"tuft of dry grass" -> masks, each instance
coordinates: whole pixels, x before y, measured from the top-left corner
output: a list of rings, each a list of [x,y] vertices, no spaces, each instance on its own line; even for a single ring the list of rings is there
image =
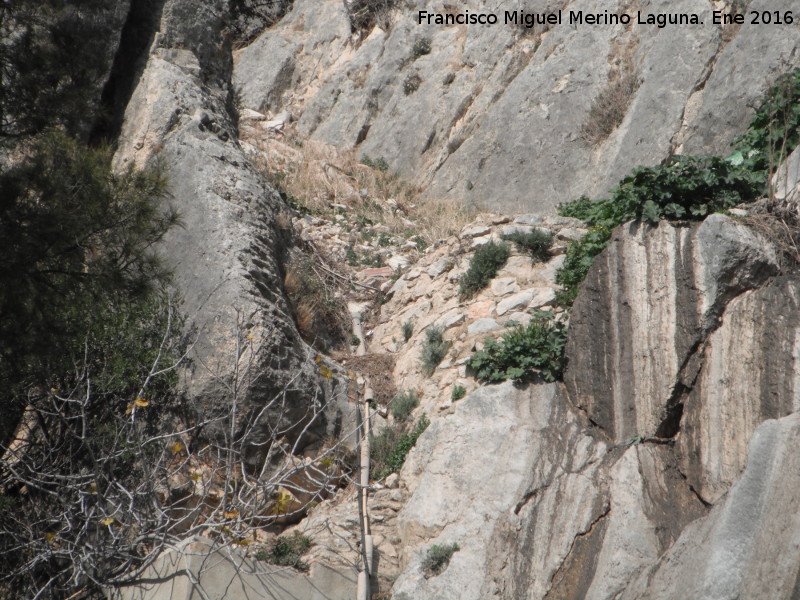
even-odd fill
[[[346,306],[336,286],[336,282],[326,277],[325,272],[320,270],[313,257],[303,256],[288,263],[284,279],[284,290],[290,303],[297,327],[303,339],[322,350],[345,345],[350,331],[350,321]]]
[[[593,102],[587,119],[581,128],[581,138],[592,146],[602,143],[623,121],[633,98],[640,84],[638,77],[632,65],[624,65],[619,71],[613,73],[610,80]]]
[[[743,218],[743,222],[774,244],[780,253],[782,269],[792,269],[800,264],[800,212],[796,203],[788,202],[778,202],[765,200],[760,208],[764,211],[755,213]]]
[[[381,223],[387,227],[391,235],[406,238],[418,235],[429,246],[459,231],[473,219],[475,213],[456,201],[424,197],[421,187],[411,184],[387,169],[364,165],[356,151],[340,151],[324,143],[296,138],[286,141],[272,139],[248,141],[263,151],[255,160],[256,166],[275,187],[283,193],[292,204],[313,215],[331,218],[345,206],[348,218],[355,221]],[[363,160],[371,165],[386,163],[379,158],[375,160]]]

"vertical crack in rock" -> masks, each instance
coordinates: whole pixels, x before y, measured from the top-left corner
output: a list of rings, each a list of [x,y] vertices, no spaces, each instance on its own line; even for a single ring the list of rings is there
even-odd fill
[[[720,35],[719,43],[716,51],[710,59],[701,73],[696,84],[688,95],[679,120],[681,124],[677,131],[672,137],[670,141],[670,155],[678,154],[688,129],[690,120],[687,115],[690,109],[700,96],[713,73],[718,59],[727,43]]]
[[[594,542],[602,543],[605,533],[607,518],[611,513],[611,505],[608,501],[599,513],[585,530],[578,533],[574,536],[570,547],[559,567],[552,575],[550,581],[550,588],[545,596],[545,600],[559,598],[573,598],[582,597],[588,589],[594,576],[596,566],[600,553],[594,546]]]

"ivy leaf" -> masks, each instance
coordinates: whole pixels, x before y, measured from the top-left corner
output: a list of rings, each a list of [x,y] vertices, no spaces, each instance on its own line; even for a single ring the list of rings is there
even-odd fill
[[[672,218],[679,219],[683,217],[686,213],[684,208],[678,204],[674,203],[671,203],[664,207],[664,212],[667,216]]]
[[[660,219],[660,211],[658,206],[655,202],[651,200],[647,200],[642,207],[642,218],[646,221],[652,223],[657,223]]]

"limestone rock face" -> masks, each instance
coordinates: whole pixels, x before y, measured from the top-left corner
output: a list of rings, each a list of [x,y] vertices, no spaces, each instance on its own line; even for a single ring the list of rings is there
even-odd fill
[[[454,413],[434,422],[419,440],[403,471],[403,479],[414,491],[398,517],[398,531],[407,549],[407,566],[393,587],[394,598],[578,598],[612,598],[624,590],[629,581],[654,563],[678,536],[685,525],[707,512],[679,473],[668,449],[661,446],[615,446],[570,405],[561,385],[533,385],[522,389],[508,383],[479,389],[457,405]],[[446,570],[436,577],[425,577],[419,566],[431,545],[457,543],[461,549],[454,553]]]
[[[773,27],[767,36],[759,26],[723,27],[711,24],[711,12],[721,6],[707,0],[650,0],[636,4],[623,0],[604,4],[603,10],[632,14],[632,25],[589,26],[568,24],[570,12],[591,12],[598,7],[587,0],[541,1],[534,7],[522,0],[491,5],[475,0],[457,3],[459,12],[496,12],[501,22],[494,26],[438,26],[418,23],[418,11],[442,12],[439,0],[418,0],[402,3],[393,13],[391,30],[351,31],[345,3],[338,0],[297,0],[290,14],[237,54],[234,81],[248,109],[291,112],[302,135],[388,161],[391,169],[427,185],[429,195],[468,201],[486,209],[552,212],[557,204],[587,194],[602,196],[635,166],[657,164],[672,153],[725,154],[731,141],[745,130],[757,100],[780,74],[800,64],[800,43],[794,26]],[[625,68],[639,85],[618,101],[628,103],[625,117],[607,138],[593,146],[584,139],[583,125],[603,117],[591,112],[593,102]],[[530,29],[503,23],[506,11],[553,12],[562,10],[562,24]],[[659,27],[637,24],[636,13],[696,13],[703,16],[704,25]],[[759,0],[748,5],[748,10],[800,10],[798,0]],[[415,50],[423,40],[430,42],[430,53]]]
[[[396,598],[482,599],[489,596],[482,589],[484,577],[494,573],[487,565],[501,558],[490,545],[497,521],[505,515],[519,513],[534,498],[536,504],[547,503],[552,519],[546,529],[536,535],[549,540],[546,546],[525,546],[536,558],[518,556],[504,548],[501,556],[504,561],[532,559],[539,568],[554,572],[569,549],[572,537],[579,531],[587,528],[605,507],[605,497],[598,491],[594,477],[606,452],[606,444],[581,431],[584,425],[576,414],[567,407],[555,384],[516,389],[510,382],[501,385],[481,388],[457,404],[453,414],[433,422],[420,439],[407,460],[402,476],[416,490],[398,517],[400,534],[407,549],[408,566],[392,588]],[[462,548],[453,554],[448,567],[440,576],[426,578],[419,567],[430,545],[456,543]],[[570,515],[559,513],[557,498],[564,494],[581,501],[573,506]]]
[[[800,416],[796,413],[778,420],[767,420],[757,428],[751,442],[745,471],[737,483],[706,518],[691,524],[657,564],[632,584],[621,597],[625,599],[642,598],[657,600],[672,598],[797,598],[800,561],[797,538],[799,529],[797,492],[800,488],[797,447],[800,436]]]
[[[169,166],[172,202],[181,213],[182,225],[169,232],[160,250],[172,268],[194,341],[191,372],[187,373],[186,390],[193,397],[221,403],[234,401],[221,384],[246,367],[260,375],[240,400],[247,404],[243,413],[271,402],[275,405],[274,416],[289,424],[317,413],[325,398],[336,397],[336,391],[321,387],[312,351],[299,338],[282,292],[282,255],[292,243],[289,234],[275,225],[276,216],[283,209],[279,198],[249,163],[236,139],[236,130],[226,109],[230,68],[210,41],[221,35],[222,15],[206,15],[206,11],[226,10],[225,3],[210,4],[173,0],[164,6],[161,29],[127,108],[114,165],[120,169],[161,158]],[[310,437],[325,435],[326,421],[321,419]],[[285,401],[273,401],[285,390]]]
[[[721,326],[709,336],[702,351],[702,366],[692,389],[686,394],[681,436],[678,443],[683,471],[692,485],[707,502],[716,503],[738,478],[744,468],[748,444],[756,428],[763,420],[783,417],[797,411],[800,406],[800,382],[797,378],[800,368],[800,283],[796,278],[779,278],[763,288],[744,293],[730,302],[723,316]]]
[[[656,228],[645,224],[626,224],[617,229],[607,249],[597,257],[573,309],[570,334],[566,352],[569,360],[565,381],[574,402],[586,410],[590,418],[619,442],[637,436],[672,437],[679,422],[683,391],[691,388],[699,367],[697,349],[717,326],[726,306],[731,299],[761,284],[778,271],[778,257],[771,245],[747,227],[721,215],[712,215],[699,225],[680,228],[662,221]]]

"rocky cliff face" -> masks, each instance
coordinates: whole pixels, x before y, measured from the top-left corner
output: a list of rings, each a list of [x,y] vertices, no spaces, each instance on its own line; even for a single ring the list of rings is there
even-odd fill
[[[171,165],[174,196],[185,222],[164,244],[189,312],[201,333],[189,391],[214,396],[214,377],[232,373],[227,359],[242,333],[258,340],[252,355],[264,383],[253,392],[255,401],[281,390],[295,374],[303,384],[283,418],[294,419],[320,384],[290,316],[282,289],[282,254],[294,237],[282,215],[289,210],[249,163],[254,151],[269,156],[269,143],[246,154],[237,138],[232,89],[246,107],[280,116],[264,126],[278,128],[296,120],[297,134],[387,160],[392,168],[425,182],[429,193],[492,207],[536,209],[538,214],[482,217],[456,236],[425,252],[414,266],[399,261],[396,283],[380,282],[387,301],[367,338],[372,352],[394,355],[393,384],[421,391],[420,407],[432,420],[398,476],[372,494],[380,591],[399,599],[692,598],[796,597],[799,564],[797,470],[800,292],[795,274],[782,271],[776,246],[735,218],[715,214],[699,224],[622,225],[594,264],[571,315],[565,382],[549,384],[479,386],[464,365],[485,340],[542,309],[567,317],[554,307],[556,269],[562,264],[566,241],[584,235],[579,222],[541,215],[582,193],[601,194],[634,165],[656,163],[672,152],[721,152],[745,126],[752,102],[776,76],[798,61],[797,28],[779,29],[769,36],[755,28],[692,27],[660,30],[615,26],[596,29],[422,28],[411,19],[412,10],[442,8],[439,3],[417,0],[394,14],[392,29],[354,33],[347,4],[336,0],[295,0],[292,11],[249,45],[231,55],[220,34],[228,5],[169,0],[125,115],[117,160],[120,169],[161,155]],[[358,555],[357,502],[352,488],[315,508],[296,529],[315,537],[310,580],[259,584],[279,598],[301,597],[312,586],[325,598],[350,598]],[[468,302],[458,297],[457,282],[475,248],[511,229],[545,227],[559,240],[543,264],[515,252],[490,286]],[[638,83],[622,122],[600,145],[590,148],[580,134],[594,101],[622,66],[633,69]],[[419,357],[426,329],[441,325],[450,353],[429,378],[422,376]],[[446,571],[426,577],[420,565],[432,544],[460,544]],[[611,11],[698,11],[697,2],[612,2]],[[536,10],[591,10],[590,2],[537,2]],[[800,9],[796,2],[752,1],[751,9]],[[797,186],[795,154],[781,188],[788,197]],[[451,395],[456,384],[473,392],[461,401]],[[430,53],[414,52],[415,43],[430,37]],[[319,591],[333,565],[338,583]],[[403,324],[413,323],[413,333],[404,340]],[[721,3],[700,2],[706,14]],[[496,11],[523,7],[497,2]]]
[[[276,225],[285,205],[250,164],[239,143],[230,99],[231,49],[223,34],[230,11],[227,2],[202,3],[180,0],[169,0],[159,7],[161,16],[126,108],[115,161],[116,168],[123,169],[157,159],[168,165],[172,202],[181,214],[182,226],[171,231],[160,249],[175,272],[175,282],[188,318],[193,346],[191,371],[186,373],[186,393],[216,405],[232,401],[229,384],[234,377],[243,391],[244,415],[250,415],[269,403],[281,406],[271,411],[269,423],[281,422],[284,427],[295,426],[312,417],[316,419],[300,446],[334,434],[342,427],[342,412],[352,413],[337,380],[327,381],[319,376],[314,351],[303,342],[295,327],[283,291],[283,262],[293,242],[291,232]],[[252,437],[254,445],[271,441],[267,422]],[[329,399],[330,415],[319,415]],[[246,367],[254,376],[243,380]]]
[[[593,197],[604,194],[635,166],[657,164],[672,153],[725,154],[731,141],[746,128],[754,103],[778,75],[799,62],[797,26],[772,28],[767,36],[759,26],[712,26],[712,9],[730,10],[729,2],[648,0],[643,2],[620,0],[602,6],[610,13],[698,13],[705,21],[703,25],[659,28],[633,22],[629,25],[577,26],[568,24],[569,11],[591,12],[597,5],[581,1],[444,2],[429,0],[406,2],[392,14],[392,28],[353,33],[345,4],[339,0],[298,0],[287,17],[237,54],[234,81],[245,107],[277,114],[287,110],[298,122],[298,130],[305,136],[389,160],[392,169],[426,183],[429,194],[472,203],[485,209],[552,211],[556,204],[587,194]],[[603,117],[592,110],[593,102],[622,76],[637,83],[612,101],[624,109],[624,117],[608,137],[593,144],[583,139],[582,128]],[[499,25],[449,27],[418,24],[419,12],[496,12],[500,17]],[[563,24],[531,28],[503,24],[504,11],[564,12]],[[796,0],[748,2],[747,10],[799,10]]]
[[[398,517],[398,531],[406,548],[406,565],[392,589],[395,598],[730,598],[764,594],[755,590],[762,584],[770,597],[792,598],[799,561],[793,543],[797,505],[791,486],[791,449],[796,431],[796,280],[777,276],[776,251],[770,242],[728,217],[714,216],[693,227],[627,225],[618,229],[609,248],[598,257],[572,313],[565,384],[516,388],[510,384],[480,388],[430,427],[418,442],[401,474],[401,487],[408,487],[410,498]],[[430,545],[455,541],[462,546],[443,575],[425,578],[419,564]]]

